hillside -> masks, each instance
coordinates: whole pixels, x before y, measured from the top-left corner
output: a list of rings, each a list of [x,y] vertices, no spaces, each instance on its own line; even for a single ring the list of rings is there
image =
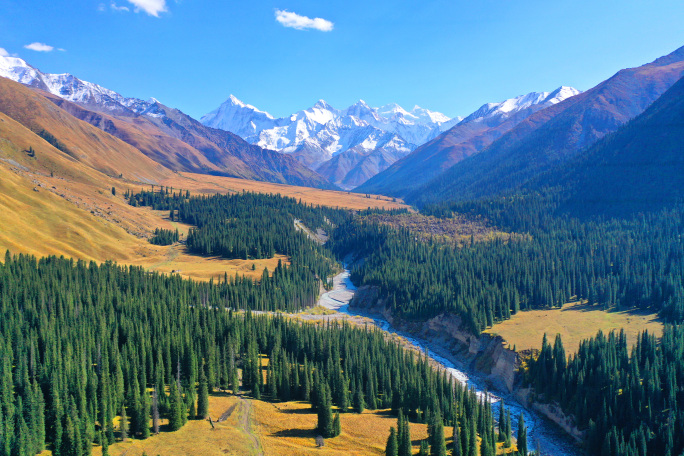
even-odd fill
[[[405,195],[466,158],[482,150],[534,113],[576,95],[579,91],[570,87],[561,87],[552,92],[535,92],[498,103],[487,103],[447,131],[419,147],[410,154],[358,187],[355,191],[385,194],[399,196]]]
[[[557,164],[569,160],[580,150],[590,145],[641,113],[654,101],[684,75],[684,46],[670,54],[640,67],[622,70],[612,77],[588,91],[533,114],[483,151],[455,165],[447,171],[407,196],[410,201],[419,204],[438,201],[492,196],[513,190],[529,179],[550,169]]]
[[[53,74],[43,73],[20,58],[0,56],[0,75],[29,87],[46,97],[72,115],[93,125],[128,143],[171,170],[220,175],[321,188],[337,188],[325,179],[290,157],[249,144],[234,134],[209,128],[176,109],[168,108],[153,98],[147,101],[134,98],[128,98],[96,84],[81,80],[71,74]]]
[[[579,215],[622,215],[634,212],[655,210],[665,207],[670,207],[684,198],[684,79],[680,79],[642,114],[612,134],[597,143],[568,164],[553,170],[528,185],[529,189],[541,189],[545,187],[559,187],[566,198],[562,208]]]

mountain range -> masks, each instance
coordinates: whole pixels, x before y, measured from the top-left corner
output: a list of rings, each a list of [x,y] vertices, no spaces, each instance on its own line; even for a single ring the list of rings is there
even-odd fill
[[[250,143],[296,157],[302,163],[321,174],[340,187],[351,190],[423,144],[459,122],[461,118],[452,119],[442,114],[415,106],[410,112],[395,104],[390,104],[377,108],[369,106],[362,100],[345,109],[337,110],[321,99],[312,107],[282,118],[275,118],[269,114],[243,102],[232,95],[216,109],[201,118],[202,124],[237,134]]]
[[[525,119],[536,112],[565,100],[580,93],[577,89],[563,86],[551,92],[534,92],[497,103],[487,103],[445,132],[414,150],[414,151],[385,170],[370,179],[356,190],[360,192],[391,194],[395,196],[402,196],[430,180],[460,161],[484,149]]]
[[[0,75],[30,87],[70,114],[122,140],[170,170],[209,174],[323,188],[335,188],[326,179],[302,165],[292,157],[247,143],[235,134],[206,126],[178,110],[170,108],[153,99],[146,101],[134,98],[127,98],[115,92],[92,83],[81,80],[71,74],[51,74],[43,73],[20,58],[0,56]],[[59,131],[49,132],[59,139]]]
[[[620,216],[635,212],[647,212],[680,203],[684,195],[684,75],[641,114],[611,134],[606,136],[574,158],[529,181],[523,188],[528,191],[543,191],[547,189],[559,189],[564,198],[561,209],[584,215],[611,215]]]
[[[481,198],[506,194],[514,191],[529,180],[573,158],[580,152],[641,113],[684,75],[684,46],[670,54],[640,67],[625,69],[591,89],[530,115],[482,151],[456,164],[424,185],[407,194],[407,200],[420,205],[437,201]]]

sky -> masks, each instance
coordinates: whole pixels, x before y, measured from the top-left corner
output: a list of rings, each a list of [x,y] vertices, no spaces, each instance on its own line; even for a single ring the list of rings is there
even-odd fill
[[[279,118],[307,108],[321,98],[340,110],[362,99],[373,107],[395,102],[410,110],[415,104],[453,117],[467,115],[486,102],[495,102],[534,91],[550,91],[564,84],[585,91],[623,68],[645,64],[684,45],[684,2],[680,0],[558,0],[554,1],[522,0],[348,0],[343,2],[300,0],[59,0],[0,0],[0,53],[19,56],[45,73],[70,73],[128,96],[146,99],[153,97],[198,119],[232,95]]]

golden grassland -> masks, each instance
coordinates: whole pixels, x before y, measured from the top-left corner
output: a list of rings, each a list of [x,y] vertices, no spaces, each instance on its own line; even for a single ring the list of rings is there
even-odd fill
[[[144,452],[151,456],[158,455],[168,456],[255,455],[307,455],[311,454],[334,455],[355,455],[384,454],[385,443],[391,426],[396,426],[396,419],[388,410],[366,411],[361,414],[347,413],[341,415],[342,434],[336,438],[326,439],[324,448],[318,448],[315,444],[317,417],[307,402],[266,402],[247,397],[217,394],[210,397],[209,415],[213,418],[215,428],[206,420],[191,420],[177,432],[164,432],[164,425],[161,433],[146,440],[130,439],[126,442],[118,442],[108,448],[111,456],[139,456]],[[427,438],[427,428],[425,424],[411,423],[411,433],[416,453],[421,439]],[[225,421],[216,422],[219,417],[231,409],[232,413]],[[97,456],[101,455],[101,448],[95,448],[93,454]],[[453,431],[447,427],[444,434],[450,437]]]
[[[261,193],[272,193],[295,198],[305,203],[357,210],[363,210],[369,208],[376,208],[395,209],[408,208],[401,200],[379,195],[371,195],[367,199],[365,195],[342,191],[326,190],[257,181],[235,178],[187,173],[177,173],[176,175],[161,182],[163,185],[188,190],[192,193],[230,193],[246,191]]]
[[[609,331],[624,329],[629,345],[635,343],[639,332],[646,330],[658,337],[662,335],[663,323],[656,315],[647,313],[630,311],[609,312],[578,302],[567,304],[560,309],[551,309],[524,311],[512,316],[510,320],[496,324],[484,332],[502,336],[511,348],[515,347],[517,351],[532,349],[540,349],[544,332],[552,344],[556,334],[561,335],[566,354],[576,353],[582,340],[592,337],[601,329],[606,335]]]

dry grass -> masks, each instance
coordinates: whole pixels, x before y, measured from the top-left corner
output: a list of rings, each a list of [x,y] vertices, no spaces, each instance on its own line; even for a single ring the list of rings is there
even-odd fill
[[[517,351],[532,349],[540,349],[544,332],[552,344],[556,334],[561,335],[566,353],[576,353],[581,341],[596,335],[599,329],[606,333],[612,330],[624,329],[630,345],[636,342],[636,338],[639,332],[647,330],[659,337],[662,333],[663,324],[656,315],[630,311],[608,312],[579,303],[567,304],[561,309],[536,310],[521,312],[515,315],[509,320],[496,324],[485,332],[502,336],[511,347],[515,346]]]
[[[157,455],[172,456],[250,455],[254,454],[295,456],[312,454],[327,455],[356,455],[383,454],[390,426],[396,426],[396,417],[390,415],[387,410],[375,411],[366,411],[362,414],[347,413],[341,415],[342,434],[336,438],[326,439],[324,448],[318,448],[315,444],[317,417],[306,402],[271,403],[248,398],[224,395],[215,395],[210,398],[210,415],[215,422],[224,412],[234,407],[234,411],[226,421],[215,423],[215,430],[206,420],[190,421],[178,432],[163,432],[146,440],[130,439],[126,442],[119,442],[109,447],[109,453],[114,456],[140,456],[144,452],[151,456]],[[416,453],[421,439],[427,438],[427,425],[411,423],[411,433]],[[453,431],[447,426],[445,433],[449,441]],[[102,455],[99,447],[94,449],[93,454],[97,456]]]
[[[261,193],[272,193],[299,199],[304,203],[359,210],[370,208],[380,208],[389,209],[408,208],[401,200],[394,201],[390,197],[374,195],[367,199],[364,195],[341,191],[322,190],[306,187],[301,187],[235,178],[216,176],[201,175],[189,173],[178,173],[173,177],[162,181],[163,185],[188,190],[192,193],[229,193],[247,191]]]
[[[508,240],[513,236],[521,237],[517,234],[500,231],[481,220],[468,218],[461,216],[456,216],[446,219],[442,219],[417,213],[395,215],[385,214],[375,214],[365,217],[369,221],[389,226],[406,228],[418,237],[424,240],[434,239],[433,240],[461,246],[469,244],[471,241],[478,242],[497,239]]]

